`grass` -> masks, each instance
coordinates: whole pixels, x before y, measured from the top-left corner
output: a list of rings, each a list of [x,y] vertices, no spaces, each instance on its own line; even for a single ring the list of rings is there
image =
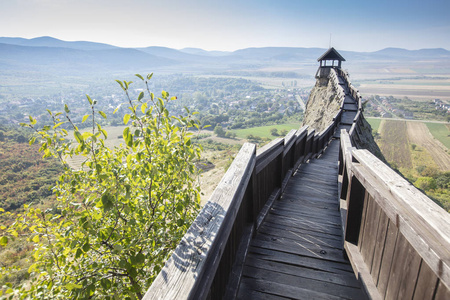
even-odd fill
[[[367,118],[366,119],[367,121],[370,125],[373,130],[378,132],[378,129],[382,120],[383,119]]]
[[[426,123],[427,127],[434,137],[438,140],[448,148],[450,148],[450,132],[446,124],[432,123]]]
[[[270,132],[271,128],[276,128],[281,137],[281,131],[284,130],[290,131],[292,129],[298,129],[302,126],[301,125],[300,123],[295,123],[291,124],[277,124],[265,126],[256,127],[244,129],[230,130],[235,133],[236,133],[237,137],[241,138],[246,139],[248,135],[258,136],[262,138],[266,137],[267,138],[271,138],[271,139],[275,138]]]

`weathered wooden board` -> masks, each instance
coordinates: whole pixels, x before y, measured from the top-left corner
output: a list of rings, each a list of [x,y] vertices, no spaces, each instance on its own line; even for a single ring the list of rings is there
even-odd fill
[[[399,292],[406,275],[408,271],[414,272],[415,266],[417,263],[417,269],[414,275],[417,277],[418,268],[420,263],[420,257],[416,255],[410,255],[410,246],[407,241],[402,234],[399,234],[396,245],[392,262],[388,283],[385,299],[390,299],[394,300],[401,299],[412,299],[412,292],[411,297],[407,298],[399,298]],[[415,279],[412,284],[406,286],[412,289],[415,285]],[[411,270],[411,264],[413,264],[412,269],[414,270]]]
[[[383,298],[385,297],[388,284],[389,280],[390,271],[394,254],[395,245],[397,240],[398,229],[396,228],[395,224],[388,221],[388,228],[385,245],[383,253],[383,259],[381,264],[378,282],[377,286],[378,290]]]
[[[279,224],[275,218],[275,220],[271,219],[273,220],[267,220],[265,226],[276,229],[280,230],[284,230],[305,236],[310,236],[320,240],[328,241],[328,240],[337,242],[341,242],[342,238],[342,234],[338,234],[334,235],[329,233],[324,233],[316,231],[312,231],[308,228],[305,229],[299,228],[295,226],[291,226],[283,224]]]
[[[319,258],[303,256],[269,249],[251,246],[249,253],[252,253],[252,257],[256,257],[268,261],[272,261],[295,265],[316,270],[320,270],[336,274],[353,274],[353,270],[348,262],[343,263],[341,262],[323,260]]]
[[[247,264],[252,267],[266,269],[272,271],[301,277],[319,281],[319,282],[323,281],[334,284],[348,286],[348,287],[359,288],[360,286],[354,275],[345,272],[337,273],[333,273],[325,271],[318,269],[313,269],[301,266],[267,260],[261,259],[256,257],[252,257],[247,260]]]
[[[375,286],[378,282],[379,275],[381,264],[382,258],[386,240],[388,225],[388,219],[386,215],[382,211],[380,214],[380,218],[377,231],[376,242],[374,249],[374,255],[371,269],[370,270]]]
[[[372,265],[374,253],[375,246],[377,242],[376,238],[377,236],[377,230],[379,222],[380,212],[380,208],[370,195],[367,198],[369,204],[368,208],[368,212],[366,220],[366,224],[364,228],[364,236],[363,245],[361,253],[369,270],[370,270]]]
[[[437,285],[438,279],[436,275],[427,264],[422,261],[421,264],[419,274],[414,292],[413,300],[429,300],[433,299],[435,289]]]
[[[275,283],[296,287],[302,288],[319,293],[323,293],[335,297],[355,299],[361,299],[364,297],[360,289],[343,284],[339,284],[333,283],[323,280],[300,276],[299,273],[293,275],[283,271],[273,270],[265,267],[263,268],[254,267],[249,265],[244,272],[244,276],[258,280],[269,281]],[[280,293],[281,296],[286,296],[288,295]]]
[[[450,289],[447,287],[441,282],[438,283],[440,284],[438,284],[435,296],[435,300],[446,300],[450,299]]]
[[[300,242],[304,242],[314,244],[320,247],[342,250],[342,244],[340,241],[331,239],[322,238],[318,238],[314,235],[310,234],[302,234],[284,229],[285,230],[281,229],[264,225],[260,229],[260,233],[270,237],[277,238],[281,237],[287,239],[289,239]]]
[[[326,300],[341,299],[340,297],[332,296],[328,294],[313,291],[303,288],[296,287],[295,285],[291,285],[273,282],[273,281],[259,279],[249,278],[244,278],[243,281],[250,289],[272,295],[284,297],[291,299],[309,299]]]

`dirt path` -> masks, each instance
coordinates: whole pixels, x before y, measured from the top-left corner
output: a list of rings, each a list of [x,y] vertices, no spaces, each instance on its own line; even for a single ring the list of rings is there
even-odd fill
[[[442,171],[450,171],[450,155],[445,151],[446,147],[440,142],[432,136],[427,127],[424,123],[414,122],[407,122],[407,128],[408,138],[410,142],[418,145],[424,148],[429,152],[433,159]]]

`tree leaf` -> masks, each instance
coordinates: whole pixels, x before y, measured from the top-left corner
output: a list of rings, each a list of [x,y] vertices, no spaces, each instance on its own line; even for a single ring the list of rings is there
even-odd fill
[[[142,114],[143,112],[144,114],[147,107],[148,107],[147,103],[143,103],[141,107]]]
[[[89,95],[86,94],[86,96],[91,106],[93,105],[93,102]]]
[[[30,145],[34,144],[34,143],[36,139],[36,137],[32,137],[29,142]]]
[[[124,91],[125,89],[125,88],[123,84],[120,80],[116,80],[117,84],[118,82],[119,84]]]
[[[123,120],[124,124],[127,125],[127,123],[128,123],[131,116],[129,115],[131,114],[125,114]]]
[[[90,115],[89,114],[84,116],[83,115],[82,122],[83,123],[84,123]]]
[[[102,111],[98,111],[98,112],[104,119],[108,119],[107,118],[106,114]]]
[[[65,104],[64,107],[66,113],[70,113],[70,111],[67,104]]]
[[[144,81],[144,80],[143,76],[139,74],[135,74],[135,76],[139,78]]]
[[[77,284],[70,282],[71,283],[67,283],[65,286],[65,288],[69,290],[78,289],[82,288],[83,286],[79,284]]]
[[[139,97],[138,95],[138,99],[139,101],[144,98],[144,92],[140,92]]]
[[[0,246],[7,246],[8,242],[8,237],[4,236],[3,235],[0,239]]]
[[[82,135],[79,131],[74,131],[74,134],[75,138],[78,142],[79,143],[83,143],[84,141]]]

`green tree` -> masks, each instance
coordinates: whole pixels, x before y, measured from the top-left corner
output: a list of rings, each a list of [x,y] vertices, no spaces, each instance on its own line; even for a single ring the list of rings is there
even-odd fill
[[[220,124],[218,126],[217,124],[215,128],[214,129],[214,133],[218,136],[220,137],[224,137],[226,133],[226,132]]]
[[[274,136],[279,136],[278,129],[276,128],[271,128],[270,131],[271,135]]]
[[[415,181],[414,185],[419,188],[425,191],[436,189],[436,182],[434,178],[430,177],[420,177]]]
[[[40,129],[35,128],[36,120],[31,117],[28,126],[36,130],[44,157],[54,156],[60,159],[66,168],[54,188],[58,203],[54,210],[42,211],[38,208],[25,206],[25,212],[16,215],[16,222],[8,227],[0,226],[0,245],[4,246],[19,235],[28,235],[28,239],[34,243],[33,263],[28,270],[31,274],[31,282],[21,286],[4,289],[10,299],[40,298],[45,299],[140,299],[186,231],[199,210],[199,188],[195,181],[196,165],[201,150],[191,142],[190,128],[198,128],[198,124],[187,109],[187,116],[172,117],[165,106],[176,99],[163,90],[161,97],[155,98],[147,86],[152,74],[145,76],[135,75],[145,83],[148,100],[142,91],[133,101],[129,93],[129,87],[132,82],[117,81],[126,95],[129,112],[122,117],[126,127],[123,132],[124,143],[122,147],[111,149],[104,144],[107,134],[97,121],[100,116],[106,118],[105,113],[96,110],[96,102],[87,96],[91,113],[83,117],[83,122],[90,120],[92,130],[82,133],[71,120],[69,107],[65,104],[65,112],[55,114],[49,111],[53,124]],[[85,160],[80,170],[70,170],[65,158],[80,154]],[[68,140],[67,124],[73,129],[74,141]],[[2,277],[17,270],[2,268]]]

